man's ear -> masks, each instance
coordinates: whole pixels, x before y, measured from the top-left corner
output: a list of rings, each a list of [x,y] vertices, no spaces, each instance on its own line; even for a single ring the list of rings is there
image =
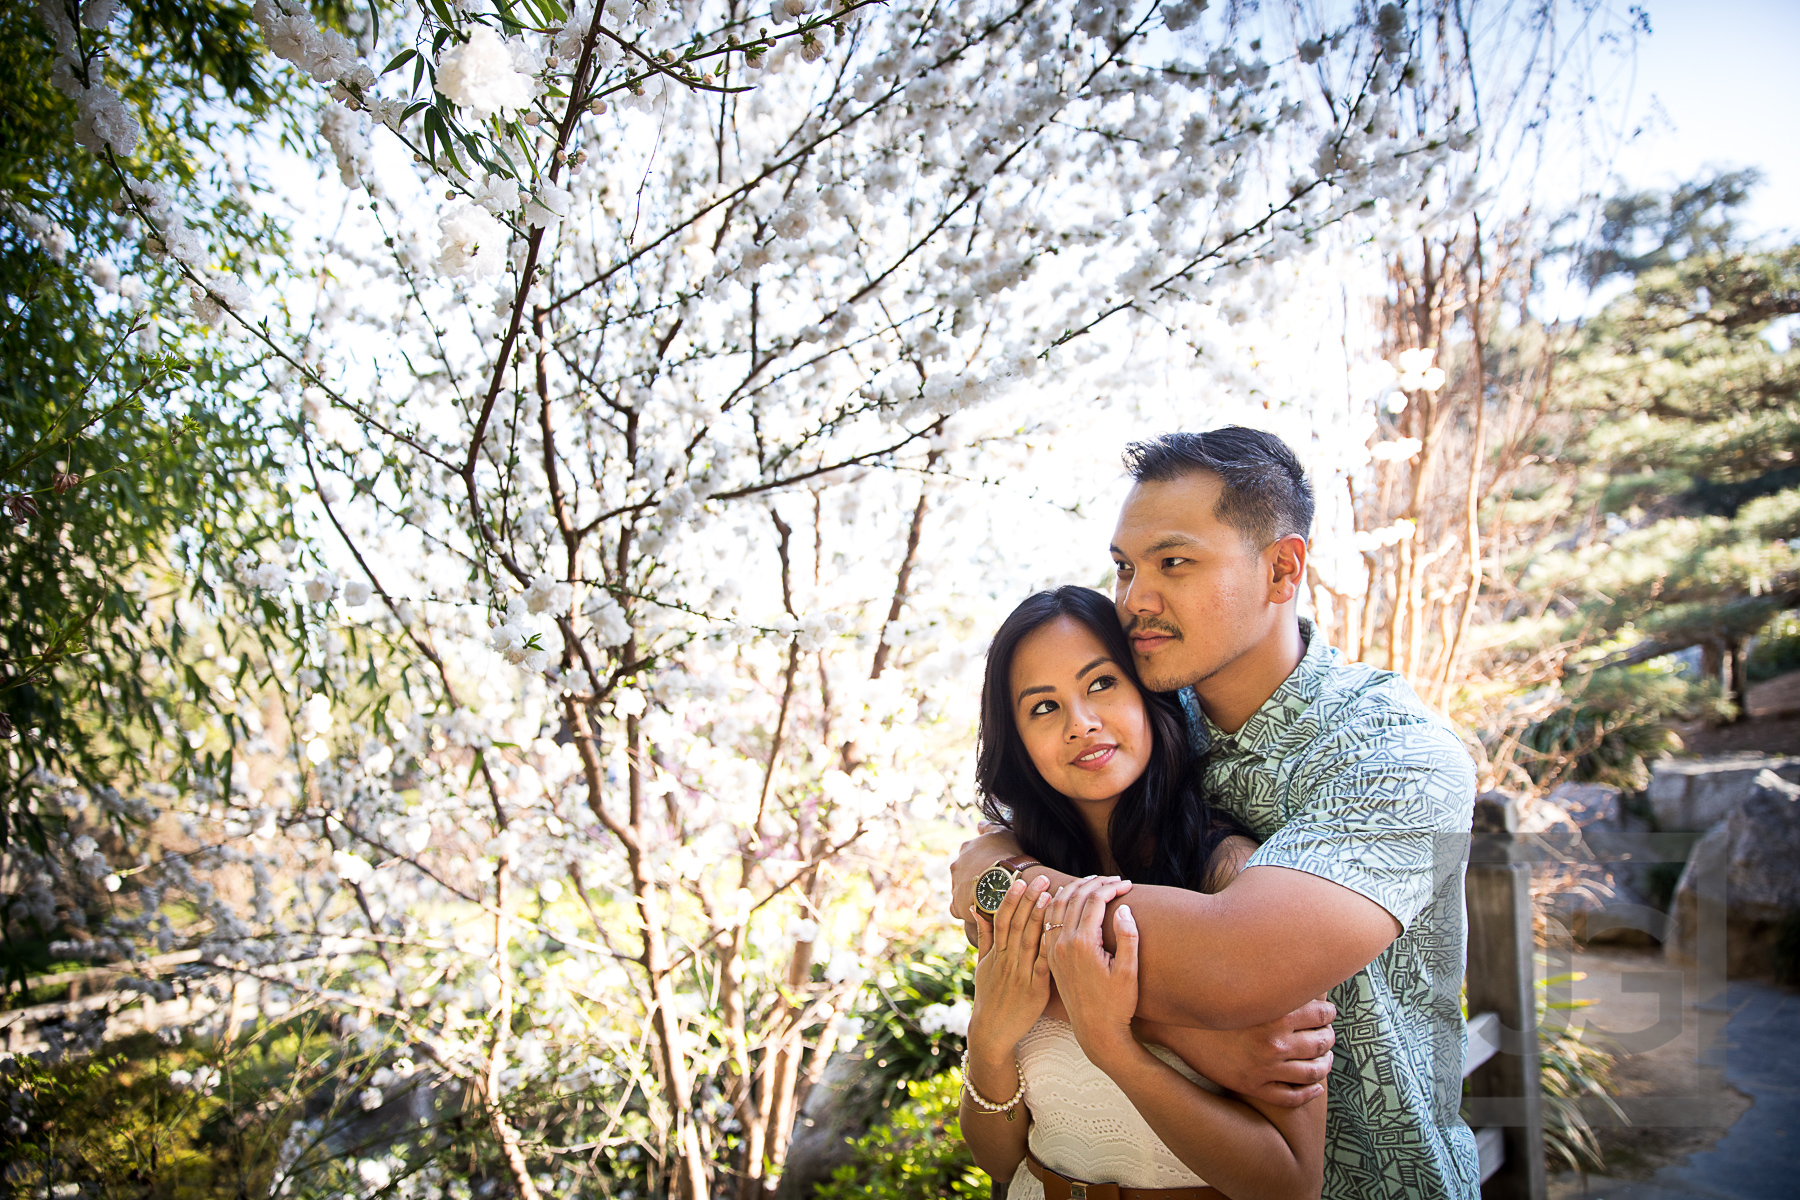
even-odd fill
[[[1269,602],[1276,605],[1284,604],[1295,598],[1304,582],[1308,547],[1307,540],[1299,535],[1288,535],[1275,541],[1267,550],[1270,582]]]

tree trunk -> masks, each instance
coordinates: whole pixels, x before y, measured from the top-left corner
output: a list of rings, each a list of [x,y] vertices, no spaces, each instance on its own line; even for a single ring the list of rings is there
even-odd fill
[[[1749,719],[1747,664],[1748,638],[1738,637],[1730,640],[1725,664],[1728,672],[1727,691],[1737,708],[1737,722]]]
[[[1703,681],[1713,681],[1720,685],[1725,694],[1730,695],[1729,680],[1725,673],[1726,656],[1723,641],[1709,640],[1701,644],[1701,656],[1700,673]]]

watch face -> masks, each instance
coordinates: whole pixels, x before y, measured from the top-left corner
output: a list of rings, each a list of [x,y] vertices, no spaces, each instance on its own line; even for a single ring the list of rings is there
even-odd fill
[[[975,889],[975,905],[980,912],[990,917],[995,914],[1003,901],[1014,878],[1014,874],[1002,866],[991,867],[979,877]]]

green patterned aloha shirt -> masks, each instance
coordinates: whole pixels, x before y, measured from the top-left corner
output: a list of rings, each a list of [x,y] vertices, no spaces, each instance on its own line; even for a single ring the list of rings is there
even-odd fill
[[[1459,996],[1468,946],[1462,885],[1474,797],[1473,762],[1452,728],[1393,673],[1347,662],[1301,619],[1308,647],[1300,665],[1234,736],[1225,734],[1203,714],[1191,689],[1180,693],[1196,752],[1212,751],[1203,768],[1208,797],[1243,821],[1262,844],[1247,863],[1300,870],[1333,881],[1376,902],[1399,921],[1404,931],[1378,958],[1329,994],[1338,1008],[1336,1056],[1329,1080],[1324,1200],[1392,1200],[1445,1197],[1477,1200],[1480,1172],[1473,1134],[1459,1116],[1465,1032]]]

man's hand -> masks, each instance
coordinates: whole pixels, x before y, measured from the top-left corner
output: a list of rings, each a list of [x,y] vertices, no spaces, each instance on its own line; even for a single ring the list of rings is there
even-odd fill
[[[1000,860],[1022,853],[1017,840],[1009,830],[983,823],[977,836],[963,843],[952,866],[952,895],[949,906],[952,917],[963,922],[969,942],[973,945],[978,944],[977,928],[970,914],[974,899],[975,884],[980,875]]]
[[[1297,1108],[1320,1095],[1333,1062],[1335,1005],[1322,998],[1270,1023],[1234,1031],[1219,1031],[1164,1025],[1139,1019],[1133,1025],[1140,1039],[1165,1044],[1197,1071],[1231,1091],[1275,1106]]]

